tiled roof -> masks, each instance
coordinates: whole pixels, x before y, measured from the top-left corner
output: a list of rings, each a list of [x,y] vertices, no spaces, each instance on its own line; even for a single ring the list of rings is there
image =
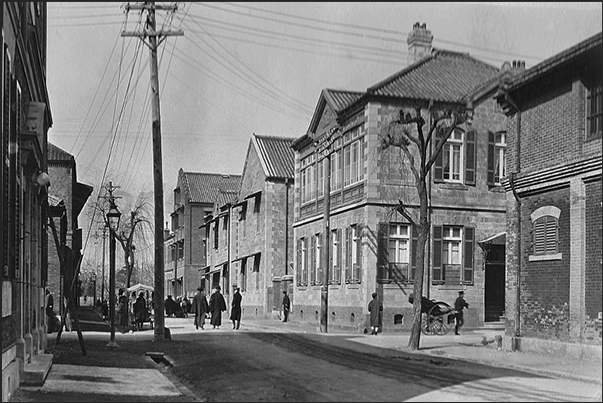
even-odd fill
[[[74,156],[55,145],[49,142],[48,143],[48,149],[47,160],[52,161],[74,161]]]
[[[461,53],[442,50],[434,50],[431,55],[413,64],[375,85],[367,89],[367,93],[373,95],[436,101],[443,102],[461,102],[466,95],[482,83],[493,78],[498,74],[499,70],[495,67],[478,60],[465,53]]]
[[[241,179],[241,175],[216,174],[210,173],[205,173],[185,172],[180,170],[181,179],[180,181],[183,192],[189,202],[202,203],[208,203],[212,204],[217,202],[220,205],[236,200],[240,189]]]
[[[600,48],[602,44],[603,32],[601,32],[584,40],[568,49],[557,54],[545,60],[529,69],[522,75],[518,79],[514,81],[508,91],[512,91],[526,83],[531,81],[537,77],[559,67],[577,57],[587,52],[591,51],[598,46]],[[599,49],[599,55],[601,54]]]
[[[323,93],[326,99],[331,102],[331,106],[336,110],[334,111],[339,112],[360,98],[364,94],[363,92],[342,90],[324,89]]]
[[[261,136],[253,133],[253,141],[264,169],[266,177],[285,178],[294,178],[294,153],[291,147],[295,139],[293,138],[270,136]]]

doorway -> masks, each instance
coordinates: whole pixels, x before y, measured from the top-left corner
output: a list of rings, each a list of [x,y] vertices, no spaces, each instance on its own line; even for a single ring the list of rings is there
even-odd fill
[[[485,288],[484,292],[485,296],[485,322],[497,322],[504,321],[505,303],[505,244],[494,244],[483,245],[485,253]]]

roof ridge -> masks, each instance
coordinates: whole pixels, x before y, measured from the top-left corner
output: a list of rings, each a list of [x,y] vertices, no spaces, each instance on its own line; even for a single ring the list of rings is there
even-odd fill
[[[265,135],[254,133],[253,134],[254,136],[258,138],[266,139],[267,138],[281,140],[295,140],[295,137],[289,137],[273,135]]]

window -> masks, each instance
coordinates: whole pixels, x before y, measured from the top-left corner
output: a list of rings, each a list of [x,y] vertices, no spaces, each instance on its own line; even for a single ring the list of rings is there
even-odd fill
[[[178,259],[183,259],[184,257],[184,242],[183,240],[177,243],[178,251]]]
[[[537,209],[531,214],[532,228],[532,255],[528,256],[530,261],[539,260],[546,260],[561,259],[561,255],[558,248],[559,242],[559,225],[560,209],[553,206],[545,206]]]
[[[316,155],[312,154],[302,160],[301,165],[301,202],[303,203],[308,202],[315,199],[316,195],[316,191],[315,168],[314,163]]]
[[[297,278],[298,286],[306,286],[308,283],[308,255],[307,251],[308,243],[308,238],[303,238],[298,239],[297,244]]]
[[[501,179],[506,176],[506,133],[504,132],[495,133],[489,132],[488,135],[488,176],[487,181],[490,186],[501,185]]]
[[[434,226],[433,231],[433,271],[432,282],[440,284],[447,284],[456,285],[473,283],[474,253],[474,228],[470,227],[454,226]]]
[[[417,248],[417,232],[410,224],[398,223],[381,223],[378,232],[379,241],[378,248],[378,281],[383,283],[392,282],[410,283],[414,280],[416,268],[416,260],[414,256]]]
[[[331,173],[330,180],[330,188],[331,192],[341,189],[342,185],[341,178],[341,151],[335,151],[331,153],[330,169]]]
[[[317,172],[316,170],[317,178],[317,197],[319,198],[324,196],[325,177],[324,172],[326,165],[325,160],[323,157],[317,164]]]
[[[344,147],[344,186],[348,186],[356,183],[360,181],[360,141],[356,141],[350,144],[349,144]]]
[[[311,284],[315,285],[322,284],[323,275],[322,266],[322,251],[321,253],[322,245],[322,234],[315,234],[312,239],[312,259]]]
[[[602,85],[600,81],[592,85],[587,88],[587,102],[586,109],[587,131],[587,137],[602,136],[603,118],[603,104]]]
[[[243,258],[241,261],[240,274],[240,291],[244,293],[247,289],[247,280],[246,276],[247,268],[247,258]]]
[[[347,228],[346,233],[346,238],[345,242],[346,248],[346,277],[345,279],[346,283],[360,283],[361,279],[360,278],[362,243],[361,245],[362,238],[361,233],[361,229],[359,225],[354,224]]]
[[[460,183],[474,186],[476,182],[476,131],[471,131],[465,132],[457,128],[450,136],[444,145],[437,157],[434,166],[434,182],[440,182]],[[434,143],[435,148],[444,132],[438,129]]]
[[[341,229],[336,229],[331,231],[331,239],[330,260],[330,269],[329,284],[341,284],[341,254],[342,250],[341,245]]]
[[[214,226],[214,249],[218,249],[219,245],[219,220],[216,220]]]

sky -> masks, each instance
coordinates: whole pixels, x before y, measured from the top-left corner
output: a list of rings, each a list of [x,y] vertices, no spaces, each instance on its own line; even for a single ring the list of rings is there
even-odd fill
[[[241,174],[252,134],[299,138],[307,132],[316,104],[323,88],[363,91],[407,66],[407,37],[414,23],[425,23],[433,36],[433,47],[464,52],[499,68],[504,61],[523,60],[528,68],[602,31],[602,3],[467,3],[345,2],[195,3],[158,3],[178,5],[176,12],[156,11],[157,27],[166,30],[182,30],[183,36],[167,36],[158,47],[162,161],[164,192],[164,216],[168,222],[178,170],[207,173]],[[130,32],[139,29],[144,20],[136,9],[125,12],[126,3],[48,2],[47,83],[53,124],[49,132],[49,141],[75,156],[79,182],[93,186],[96,192],[110,179],[125,199],[153,190],[153,157],[150,94],[150,51],[140,38],[121,36],[122,31]]]

